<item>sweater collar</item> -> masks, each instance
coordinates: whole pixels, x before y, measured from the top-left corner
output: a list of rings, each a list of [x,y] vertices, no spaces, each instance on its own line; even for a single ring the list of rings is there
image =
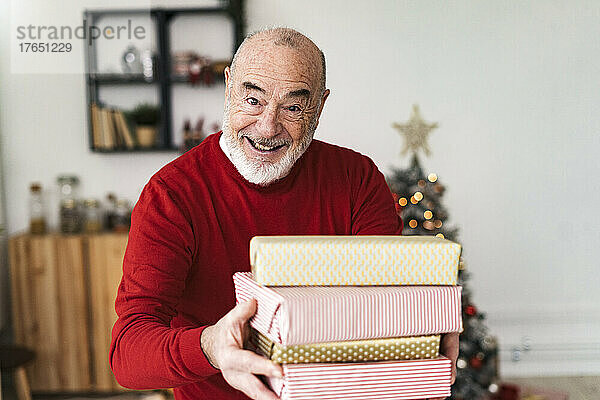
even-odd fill
[[[221,149],[223,152],[232,163],[233,163],[233,161],[228,147],[225,139],[224,134],[221,133],[219,140],[219,144]]]

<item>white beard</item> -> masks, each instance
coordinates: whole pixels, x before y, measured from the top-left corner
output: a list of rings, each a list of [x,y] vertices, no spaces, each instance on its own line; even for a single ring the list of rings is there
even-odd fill
[[[248,158],[244,151],[242,141],[242,134],[235,134],[230,127],[229,118],[229,102],[227,102],[224,112],[222,128],[225,141],[231,157],[232,162],[240,174],[247,180],[252,183],[262,186],[267,186],[275,181],[283,178],[289,174],[296,161],[302,156],[312,141],[316,127],[317,116],[311,121],[309,126],[305,135],[298,144],[294,146],[290,146],[280,160],[274,163],[264,160]]]

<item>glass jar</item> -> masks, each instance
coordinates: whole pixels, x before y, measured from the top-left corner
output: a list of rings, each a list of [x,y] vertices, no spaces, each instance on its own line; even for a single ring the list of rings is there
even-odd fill
[[[129,230],[131,221],[131,207],[129,201],[124,199],[119,199],[116,203],[113,230],[116,232],[126,232]]]
[[[46,221],[42,193],[42,189],[41,184],[37,183],[32,183],[30,186],[29,212],[30,220],[30,234],[42,234],[46,233]]]
[[[83,229],[85,233],[96,233],[102,231],[102,213],[100,207],[99,201],[95,199],[86,199],[84,203],[84,220]]]
[[[107,230],[112,231],[114,227],[114,223],[116,212],[116,205],[117,199],[115,193],[109,192],[106,197],[105,207],[105,226]]]
[[[74,199],[66,199],[61,202],[60,211],[60,229],[62,233],[69,234],[73,234],[81,232],[81,221],[80,212],[78,208],[77,203]]]
[[[60,190],[60,229],[62,233],[71,234],[81,232],[81,213],[78,206],[77,197],[77,188],[80,180],[74,175],[62,175],[57,178],[57,180]]]

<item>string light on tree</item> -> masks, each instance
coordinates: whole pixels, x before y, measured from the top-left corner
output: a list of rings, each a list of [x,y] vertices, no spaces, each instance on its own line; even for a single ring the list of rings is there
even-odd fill
[[[435,228],[434,223],[431,221],[427,220],[423,222],[423,227],[428,230],[434,230]]]
[[[403,154],[412,153],[410,165],[407,169],[394,169],[387,178],[388,184],[398,202],[397,211],[402,215],[404,225],[403,235],[432,235],[457,241],[458,230],[447,224],[448,213],[442,203],[442,197],[446,189],[439,181],[438,175],[432,172],[426,173],[422,170],[417,153],[422,152],[428,156],[430,151],[427,141],[432,131],[438,127],[438,123],[429,123],[424,121],[418,106],[414,105],[409,121],[402,123],[394,123],[393,127],[398,130],[404,140]],[[463,286],[462,299],[463,308],[462,312],[464,331],[460,336],[459,357],[457,363],[458,368],[456,382],[452,388],[452,400],[467,400],[487,398],[492,393],[498,392],[498,382],[496,364],[498,347],[496,339],[488,333],[484,321],[485,315],[477,309],[471,299],[471,292],[466,285],[469,274],[461,257],[459,266],[458,283]]]

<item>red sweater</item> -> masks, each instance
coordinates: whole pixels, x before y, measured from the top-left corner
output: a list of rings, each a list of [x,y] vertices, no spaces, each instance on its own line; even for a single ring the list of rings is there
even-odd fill
[[[219,133],[210,136],[200,145],[170,163],[153,176],[145,187],[133,212],[131,229],[123,266],[123,276],[116,299],[116,310],[119,317],[113,328],[110,361],[112,369],[119,383],[126,387],[140,389],[175,387],[176,399],[248,399],[242,393],[228,386],[220,373],[209,364],[200,347],[200,336],[204,327],[215,323],[235,305],[232,273],[239,271],[249,271],[249,240],[256,235],[336,235],[401,234],[402,223],[395,210],[392,196],[382,175],[370,159],[354,151],[314,140],[286,177],[267,187],[262,187],[248,182],[241,176],[219,146]]]

